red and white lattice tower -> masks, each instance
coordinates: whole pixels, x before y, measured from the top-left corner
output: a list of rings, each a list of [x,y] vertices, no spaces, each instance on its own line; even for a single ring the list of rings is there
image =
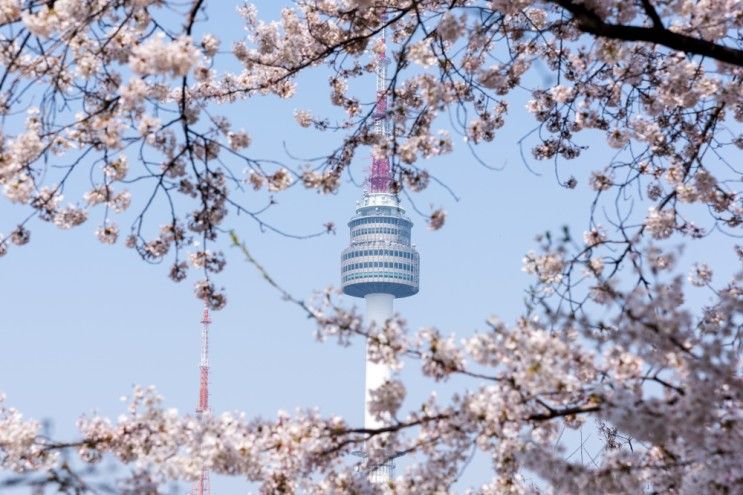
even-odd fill
[[[201,339],[201,351],[199,367],[200,374],[199,387],[199,396],[196,410],[196,414],[199,419],[211,413],[209,406],[209,365],[208,361],[209,329],[210,321],[208,307],[205,307],[203,311]],[[191,495],[210,495],[210,484],[208,471],[203,466],[199,479],[193,484]]]
[[[376,58],[376,101],[373,115],[374,123],[374,133],[389,142],[390,134],[390,127],[387,113],[388,109],[387,88],[387,65],[388,61],[386,57],[386,32],[384,28],[375,42]],[[389,193],[392,178],[391,167],[389,158],[386,154],[380,157],[373,157],[369,182],[369,193]]]

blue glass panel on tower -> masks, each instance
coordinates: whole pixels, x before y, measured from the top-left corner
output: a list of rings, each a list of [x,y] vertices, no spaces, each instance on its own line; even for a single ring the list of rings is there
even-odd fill
[[[393,194],[385,192],[367,192],[357,206],[356,213],[349,222],[351,244],[341,254],[341,270],[343,293],[355,297],[363,297],[369,294],[390,294],[397,298],[412,296],[419,291],[420,258],[418,253],[411,243],[411,235],[412,223],[399,203],[399,199]]]

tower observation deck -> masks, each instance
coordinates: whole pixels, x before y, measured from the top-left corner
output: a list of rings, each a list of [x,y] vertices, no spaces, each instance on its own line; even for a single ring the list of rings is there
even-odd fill
[[[351,245],[342,252],[341,261],[342,287],[345,294],[356,297],[364,297],[369,294],[390,294],[396,298],[408,297],[417,293],[419,288],[419,254],[411,243],[411,230],[413,225],[395,195],[387,192],[367,192],[357,206],[356,213],[349,222]]]

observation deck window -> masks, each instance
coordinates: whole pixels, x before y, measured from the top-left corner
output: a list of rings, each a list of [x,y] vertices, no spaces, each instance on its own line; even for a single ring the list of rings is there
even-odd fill
[[[347,275],[342,278],[343,282],[347,282],[353,280],[373,278],[391,278],[413,282],[415,281],[415,277],[412,275],[389,272],[369,272],[363,273],[351,274]]]
[[[413,272],[415,271],[415,266],[411,264],[405,263],[391,262],[373,261],[371,262],[352,263],[342,267],[342,272],[353,270],[373,268],[391,268]]]
[[[417,260],[417,256],[413,253],[398,250],[378,249],[374,249],[372,250],[367,250],[353,251],[343,254],[342,259],[347,260],[359,257],[377,256],[392,257],[411,260]]]

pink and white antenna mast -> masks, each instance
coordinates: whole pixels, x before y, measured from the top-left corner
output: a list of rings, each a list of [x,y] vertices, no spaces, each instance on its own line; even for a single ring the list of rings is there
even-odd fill
[[[209,364],[208,359],[209,337],[209,326],[211,322],[209,315],[209,310],[206,306],[203,311],[201,338],[201,350],[199,368],[200,373],[199,388],[199,396],[196,411],[197,418],[203,418],[211,413],[209,406]],[[193,484],[191,495],[210,495],[210,485],[209,474],[205,467],[202,470],[199,479]]]
[[[375,47],[376,52],[376,101],[373,115],[374,123],[374,133],[381,137],[383,141],[389,142],[391,135],[387,112],[388,108],[387,85],[387,68],[388,60],[386,56],[386,29],[382,29]],[[371,193],[389,193],[392,179],[391,168],[389,157],[386,153],[383,157],[373,157],[369,185]]]

